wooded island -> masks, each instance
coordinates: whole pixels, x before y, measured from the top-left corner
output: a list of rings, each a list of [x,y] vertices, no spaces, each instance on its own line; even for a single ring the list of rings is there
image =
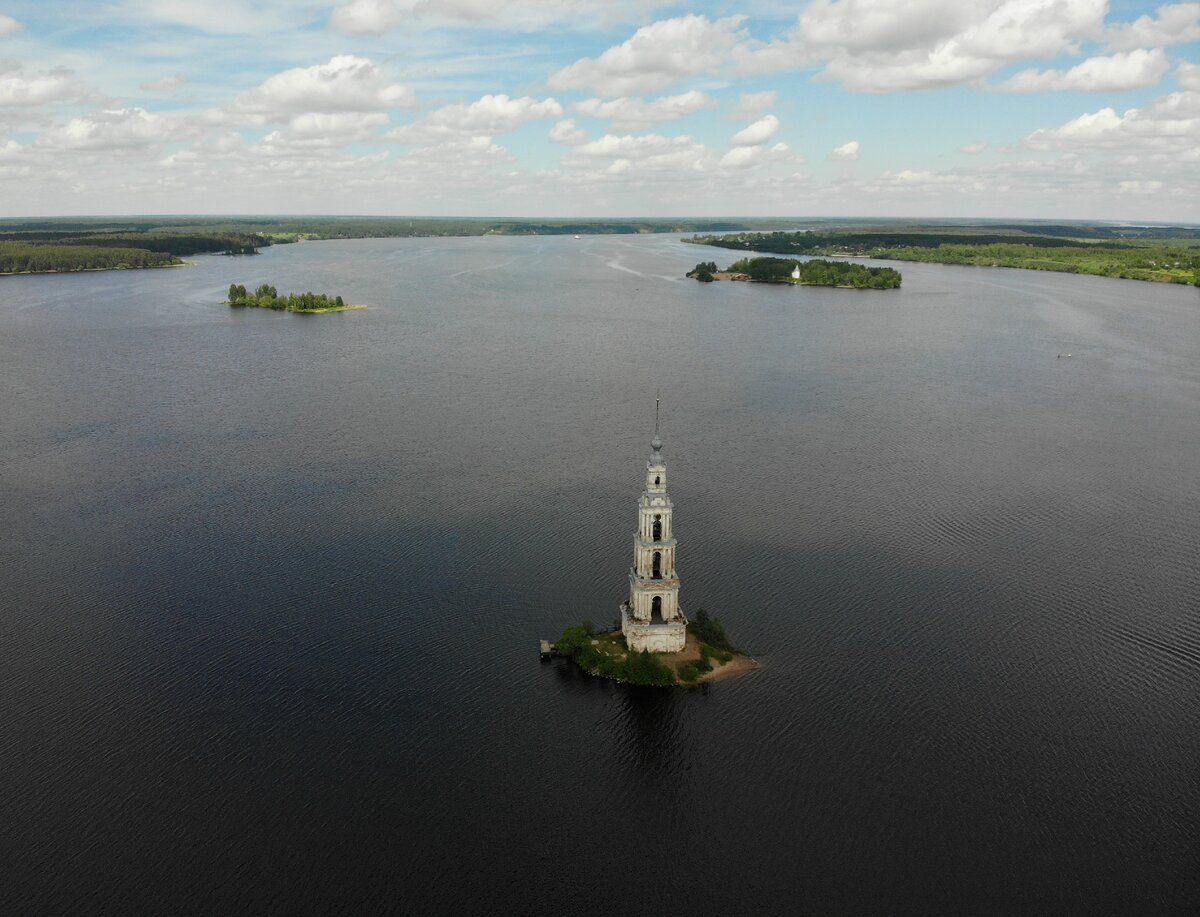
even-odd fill
[[[231,284],[227,302],[232,307],[254,307],[308,314],[313,314],[367,308],[363,305],[346,304],[340,295],[332,298],[325,294],[316,294],[309,292],[280,296],[274,286],[267,284],[260,285],[253,293],[249,293],[244,285]]]
[[[718,270],[715,262],[702,262],[686,275],[704,283],[719,280],[741,280],[755,282],[826,286],[851,289],[893,289],[901,286],[901,274],[893,269],[868,267],[852,262],[817,260],[803,261],[770,257],[741,258],[723,271]]]

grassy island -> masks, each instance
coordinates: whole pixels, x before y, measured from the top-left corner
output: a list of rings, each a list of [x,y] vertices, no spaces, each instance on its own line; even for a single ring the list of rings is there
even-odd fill
[[[346,304],[340,295],[332,298],[325,294],[316,294],[309,292],[280,296],[274,286],[262,284],[252,293],[248,292],[245,286],[231,283],[227,303],[232,307],[254,307],[305,314],[316,314],[367,308],[362,305]]]
[[[602,633],[590,622],[567,628],[553,647],[559,654],[570,658],[588,674],[630,684],[648,686],[690,686],[746,673],[758,668],[758,662],[730,643],[719,620],[701,608],[687,627],[687,642],[684,650],[678,653],[660,654],[630,652],[620,629]]]
[[[901,285],[901,274],[893,269],[868,267],[852,262],[817,260],[803,261],[771,257],[741,258],[723,271],[718,270],[715,262],[702,262],[686,275],[702,282],[718,280],[741,280],[755,282],[838,287],[848,289],[895,289]]]
[[[1179,228],[1142,229],[1099,226],[988,225],[947,228],[916,226],[908,229],[843,232],[813,231],[697,236],[683,241],[723,248],[792,255],[850,256],[892,260],[1055,271],[1150,281],[1200,285],[1200,236]]]

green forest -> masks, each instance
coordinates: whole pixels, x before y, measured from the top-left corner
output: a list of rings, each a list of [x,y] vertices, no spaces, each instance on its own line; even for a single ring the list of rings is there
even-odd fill
[[[90,270],[134,269],[164,267],[182,264],[179,258],[169,253],[151,251],[143,248],[74,244],[39,244],[0,240],[0,274],[66,272]]]
[[[231,284],[227,302],[232,307],[254,307],[301,313],[316,313],[343,310],[349,308],[344,302],[342,296],[330,297],[325,294],[316,294],[309,292],[280,296],[274,286],[267,284],[260,285],[253,293],[249,293],[244,285]]]
[[[1055,235],[1037,235],[1022,231],[1000,233],[990,226],[987,231],[970,232],[923,228],[906,231],[852,232],[780,232],[694,237],[684,241],[736,250],[790,254],[848,256],[895,260],[1056,271],[1151,281],[1200,284],[1200,236],[1187,237],[1175,230],[1118,238],[1111,233],[1099,233],[1097,238],[1083,238],[1064,235],[1071,229],[1082,231],[1079,227],[1052,227]]]

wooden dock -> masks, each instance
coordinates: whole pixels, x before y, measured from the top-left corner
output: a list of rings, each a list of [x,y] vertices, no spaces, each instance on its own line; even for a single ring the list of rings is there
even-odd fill
[[[540,644],[540,657],[543,659],[548,659],[560,655],[552,642],[548,640],[539,640]]]

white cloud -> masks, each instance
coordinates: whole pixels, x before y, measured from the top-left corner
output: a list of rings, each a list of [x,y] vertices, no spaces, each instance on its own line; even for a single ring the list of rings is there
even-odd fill
[[[783,143],[778,143],[769,148],[762,146],[745,146],[735,147],[723,155],[718,163],[719,167],[726,169],[746,169],[767,164],[771,162],[785,161],[794,159],[789,148]]]
[[[1169,68],[1169,62],[1161,49],[1148,50],[1140,49],[1129,52],[1120,52],[1110,56],[1090,58],[1067,70],[1044,70],[1030,69],[1021,71],[995,87],[1012,92],[1067,91],[1121,91],[1157,85]]]
[[[117,150],[149,147],[177,139],[188,131],[177,117],[151,113],[136,107],[95,112],[85,117],[73,118],[63,125],[50,129],[39,136],[36,142],[39,147],[67,151]]]
[[[514,99],[504,94],[494,95],[488,94],[469,104],[457,103],[438,109],[419,121],[397,127],[387,134],[387,138],[405,143],[428,144],[465,136],[492,136],[512,130],[528,121],[562,116],[562,105],[552,98],[537,100],[528,96]]]
[[[144,91],[163,92],[172,92],[182,86],[186,81],[186,77],[182,74],[175,74],[173,75],[165,76],[157,80],[144,82],[140,84],[139,88]]]
[[[348,0],[335,9],[330,19],[330,26],[336,30],[353,34],[379,35],[401,24],[423,21],[450,23],[491,24],[514,29],[532,29],[556,22],[566,22],[577,28],[609,24],[634,18],[663,3],[632,0],[558,0],[552,3],[541,0]]]
[[[1108,0],[913,0],[813,0],[800,16],[795,28],[784,38],[762,46],[746,45],[738,49],[739,65],[744,72],[762,72],[808,66],[825,61],[822,77],[839,81],[848,90],[877,93],[948,86],[979,79],[1009,62],[1032,58],[1047,58],[1078,49],[1080,42],[1100,35]]]
[[[1175,167],[1186,161],[1200,159],[1200,92],[1183,91],[1158,97],[1142,108],[1131,108],[1120,114],[1110,107],[1082,115],[1058,127],[1035,130],[1025,140],[1025,146],[1037,150],[1053,150],[1082,153],[1099,151],[1119,158],[1127,166],[1135,166],[1147,156],[1155,157],[1168,166]]]
[[[716,101],[702,92],[694,90],[677,95],[660,97],[649,101],[644,99],[623,97],[607,101],[595,98],[574,103],[571,108],[583,116],[612,120],[611,128],[616,131],[635,131],[644,130],[664,122],[673,121],[698,111],[716,106]]]
[[[1142,195],[1149,193],[1156,193],[1162,190],[1164,183],[1156,180],[1125,180],[1118,183],[1118,193]]]
[[[767,115],[733,135],[730,140],[731,147],[745,147],[761,145],[771,138],[779,128],[780,123],[774,115]]]
[[[734,120],[747,120],[753,118],[776,104],[779,92],[772,90],[760,92],[740,94],[738,104],[730,116]]]
[[[4,14],[0,14],[0,37],[11,35],[22,29],[23,25],[15,19]]]
[[[371,111],[410,106],[416,101],[412,90],[402,85],[389,83],[381,70],[369,59],[348,55],[337,55],[327,63],[289,69],[270,77],[256,88],[242,93],[236,98],[233,107],[235,112],[262,115],[275,120],[299,113],[314,112]]]
[[[365,140],[388,123],[388,115],[377,112],[341,112],[339,113],[305,113],[294,118],[289,122],[287,131],[290,136],[297,139],[329,141],[340,145]]]
[[[1200,3],[1185,3],[1169,4],[1158,7],[1156,17],[1145,15],[1130,23],[1124,23],[1112,26],[1106,30],[1104,38],[1109,47],[1114,50],[1132,50],[1140,48],[1158,48],[1200,40]]]
[[[548,135],[549,139],[553,142],[573,146],[586,142],[586,133],[577,127],[573,119],[567,119],[558,122],[553,126]]]
[[[27,73],[20,64],[0,61],[0,110],[7,108],[30,108],[67,100],[77,100],[88,96],[86,91],[66,70],[53,70],[41,73]]]
[[[859,159],[860,147],[860,142],[856,140],[852,140],[833,149],[828,155],[829,161],[856,161]]]
[[[1200,92],[1200,65],[1185,62],[1180,64],[1176,70],[1176,80],[1182,89],[1188,90],[1196,92]]]
[[[550,75],[549,84],[554,89],[585,89],[606,97],[656,91],[683,78],[721,67],[744,36],[739,27],[745,17],[735,16],[713,21],[702,15],[689,15],[659,21],[639,29],[628,40],[605,51],[597,58],[584,58]]]
[[[1107,107],[1093,113],[1086,113],[1054,129],[1037,129],[1026,140],[1027,145],[1035,149],[1051,149],[1099,142],[1111,137],[1125,124],[1125,118],[1136,114],[1136,109],[1126,113],[1125,117],[1118,115],[1113,108]]]
[[[634,159],[642,159],[660,156],[665,153],[686,150],[696,150],[704,148],[687,135],[668,137],[656,134],[637,136],[607,134],[596,140],[576,147],[573,153],[583,156]]]
[[[983,142],[977,142],[960,147],[960,152],[970,155],[978,155],[984,152],[987,148],[987,144]]]

